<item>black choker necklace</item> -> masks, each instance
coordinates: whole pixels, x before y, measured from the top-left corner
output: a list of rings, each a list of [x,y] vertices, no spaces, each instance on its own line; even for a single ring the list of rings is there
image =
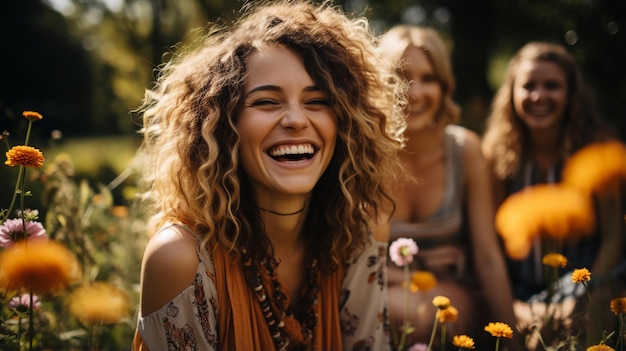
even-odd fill
[[[258,209],[267,213],[269,213],[280,216],[289,216],[301,213],[302,212],[303,212],[306,207],[306,202],[305,205],[299,210],[293,212],[287,213],[283,213],[274,211],[257,206],[257,210]]]

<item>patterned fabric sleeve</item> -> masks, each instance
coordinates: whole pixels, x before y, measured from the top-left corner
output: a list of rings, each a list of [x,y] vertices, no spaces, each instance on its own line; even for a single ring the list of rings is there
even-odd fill
[[[208,275],[206,271],[204,262],[200,262],[194,283],[161,308],[147,316],[139,318],[137,328],[145,346],[150,350],[193,350],[212,351],[217,349],[218,338],[216,329],[217,323],[217,311],[215,298],[216,294],[214,283]]]
[[[386,267],[387,243],[375,241],[371,239],[367,247],[349,263],[342,286],[340,301],[340,310],[341,326],[343,337],[343,347],[344,351],[353,350],[390,350],[389,327],[387,309]]]

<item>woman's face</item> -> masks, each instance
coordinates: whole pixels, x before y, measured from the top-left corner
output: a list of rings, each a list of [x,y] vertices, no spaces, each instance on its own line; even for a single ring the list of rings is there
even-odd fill
[[[247,78],[244,89],[244,105],[237,122],[241,140],[239,155],[242,166],[250,178],[259,203],[266,205],[283,196],[308,196],[328,166],[334,153],[337,134],[337,119],[330,105],[328,92],[321,90],[305,70],[302,58],[290,49],[277,46],[269,46],[253,52],[248,59]]]
[[[536,130],[556,128],[562,119],[568,102],[567,91],[568,93],[568,83],[564,72],[557,64],[547,61],[532,60],[521,62],[514,79],[513,88],[513,104],[515,112],[527,127],[532,130]]]
[[[409,46],[405,51],[402,58],[404,64],[402,72],[409,83],[407,114],[407,131],[419,131],[435,124],[437,113],[438,113],[442,102],[443,92],[442,88],[434,68],[423,49],[413,46]]]

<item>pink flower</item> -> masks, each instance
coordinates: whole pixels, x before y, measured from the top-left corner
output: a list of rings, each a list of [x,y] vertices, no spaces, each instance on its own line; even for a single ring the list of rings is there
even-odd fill
[[[426,344],[420,343],[416,343],[409,347],[407,351],[427,351],[428,349],[428,345]]]
[[[398,266],[402,266],[413,261],[413,257],[418,253],[418,247],[414,240],[407,238],[399,238],[391,243],[389,250],[390,257],[393,262]]]
[[[9,301],[8,306],[12,309],[16,311],[24,313],[28,311],[30,306],[30,294],[22,294],[24,295],[14,297]],[[41,307],[41,303],[38,298],[37,295],[33,295],[33,309],[36,310]]]
[[[17,240],[24,239],[46,239],[47,235],[46,232],[41,223],[34,221],[24,221],[19,218],[6,220],[0,227],[0,247],[7,248],[13,245]]]

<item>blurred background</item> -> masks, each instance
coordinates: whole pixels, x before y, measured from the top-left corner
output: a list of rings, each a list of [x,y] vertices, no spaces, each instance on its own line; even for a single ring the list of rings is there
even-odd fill
[[[0,65],[4,70],[0,87],[0,130],[6,130],[16,137],[23,134],[26,125],[20,116],[23,110],[39,111],[44,117],[32,134],[32,145],[70,152],[76,161],[76,173],[107,183],[121,173],[138,142],[138,117],[130,111],[140,104],[145,89],[152,85],[156,66],[167,60],[174,47],[187,41],[209,22],[219,20],[227,22],[236,16],[244,1],[226,0],[4,0],[0,6]],[[507,61],[516,50],[529,40],[547,40],[564,44],[574,54],[595,91],[599,107],[606,120],[612,124],[623,138],[626,127],[626,0],[347,0],[335,2],[347,12],[368,17],[379,35],[396,23],[411,23],[435,27],[445,36],[452,48],[454,70],[458,84],[456,98],[463,107],[462,124],[482,133],[491,97],[499,84]]]

